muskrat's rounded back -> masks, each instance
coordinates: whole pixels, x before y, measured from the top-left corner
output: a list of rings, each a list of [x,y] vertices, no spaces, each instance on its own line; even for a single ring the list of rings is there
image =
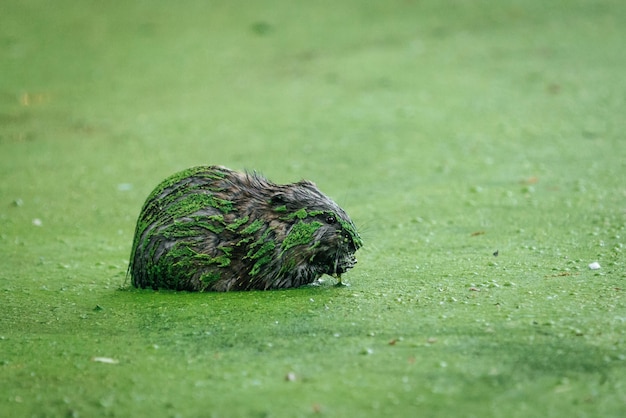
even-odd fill
[[[256,173],[244,173],[217,166],[202,166],[188,169],[166,179],[149,195],[139,215],[130,260],[129,271],[133,285],[141,288],[212,291],[289,288],[311,283],[325,273],[338,277],[357,263],[353,253],[363,245],[354,225],[346,213],[311,182],[305,180],[287,185],[277,185]]]

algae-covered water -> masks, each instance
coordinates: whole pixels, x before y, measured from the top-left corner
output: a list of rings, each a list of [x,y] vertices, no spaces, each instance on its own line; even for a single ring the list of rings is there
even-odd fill
[[[626,53],[626,3],[617,0],[435,1],[258,2],[70,1],[8,0],[0,9],[0,416],[292,417],[313,416],[622,417],[626,412],[626,181]],[[215,164],[258,171],[279,184],[309,179],[347,210],[364,241],[356,267],[341,277],[350,286],[336,287],[331,277],[322,286],[270,292],[195,293],[137,290],[128,287],[126,275],[136,219],[149,192],[166,177],[190,166]]]

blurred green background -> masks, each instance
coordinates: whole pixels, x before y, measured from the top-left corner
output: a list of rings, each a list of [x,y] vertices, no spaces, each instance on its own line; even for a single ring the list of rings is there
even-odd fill
[[[626,415],[625,269],[623,252],[626,233],[626,76],[626,3],[615,0],[514,0],[249,2],[203,1],[7,1],[0,3],[0,401],[0,416],[387,416],[618,417]],[[348,211],[366,241],[357,266],[343,277],[351,286],[339,290],[328,285],[287,291],[211,294],[140,291],[127,288],[125,276],[136,217],[146,196],[162,179],[176,171],[204,163],[259,171],[280,184],[309,178]]]

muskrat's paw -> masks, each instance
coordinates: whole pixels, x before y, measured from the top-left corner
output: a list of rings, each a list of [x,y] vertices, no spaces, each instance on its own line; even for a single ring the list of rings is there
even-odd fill
[[[333,286],[338,287],[348,287],[351,285],[348,283],[343,282],[340,275],[337,275],[335,276],[338,282]]]

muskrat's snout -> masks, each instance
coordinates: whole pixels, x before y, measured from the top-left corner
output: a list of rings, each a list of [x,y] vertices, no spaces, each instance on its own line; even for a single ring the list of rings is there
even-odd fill
[[[350,269],[354,267],[357,262],[357,260],[354,254],[350,254],[348,255],[338,262],[334,272],[332,272],[336,275],[340,275],[346,272]]]
[[[333,276],[339,276],[355,266],[357,260],[354,254],[359,244],[353,240],[350,234],[345,231],[338,230],[331,235],[327,235],[327,237],[334,237],[324,245],[316,247],[324,249],[311,258],[312,264],[319,266],[321,272]]]
[[[357,260],[354,254],[360,246],[360,241],[354,239],[348,231],[344,230],[338,230],[337,233],[338,240],[336,242],[336,246],[334,252],[330,253],[330,257],[327,274],[335,276],[339,276],[355,266]]]

